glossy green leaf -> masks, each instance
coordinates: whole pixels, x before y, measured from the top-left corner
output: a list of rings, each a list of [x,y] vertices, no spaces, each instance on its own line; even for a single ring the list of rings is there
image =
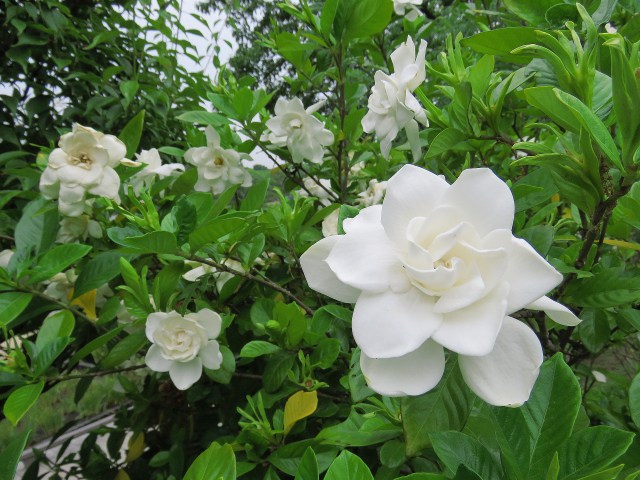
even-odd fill
[[[316,456],[312,448],[310,446],[305,452],[298,467],[294,480],[318,480],[319,478],[318,464]]]
[[[41,393],[44,387],[44,381],[38,382],[40,383],[26,385],[18,388],[11,393],[5,402],[3,409],[4,416],[15,426],[30,408],[34,405]]]
[[[126,153],[126,158],[133,159],[139,145],[144,126],[145,110],[140,110],[135,116],[131,118],[123,128],[118,136],[118,137],[125,145],[127,150]],[[128,95],[132,95],[129,103],[135,94],[134,87],[137,91],[137,85],[131,84],[129,87]],[[127,95],[124,96],[128,99]]]
[[[612,465],[629,447],[633,439],[633,433],[620,430],[607,426],[595,426],[580,430],[571,437],[558,451],[560,468],[559,479],[564,480],[578,480],[588,474],[592,474]]]
[[[214,442],[206,451],[199,455],[189,468],[183,479],[184,480],[236,480],[236,462],[234,453],[230,444],[220,445]]]
[[[432,445],[429,437],[431,433],[449,430],[461,430],[466,422],[475,396],[470,391],[463,379],[456,362],[450,359],[442,379],[435,390],[419,396],[402,398],[401,407],[406,444],[407,456],[413,456]]]
[[[37,267],[32,275],[30,275],[28,283],[32,284],[47,280],[66,269],[77,261],[82,258],[92,250],[92,246],[77,244],[66,244],[59,245],[46,252],[38,262]]]
[[[24,311],[31,301],[33,297],[33,295],[29,293],[13,292],[7,292],[3,293],[0,293],[0,325],[9,326],[13,320],[17,317]]]
[[[357,456],[345,450],[335,459],[329,468],[325,476],[325,480],[373,480],[373,476],[365,463]]]
[[[640,372],[634,378],[629,389],[629,405],[632,419],[638,428],[640,428]]]
[[[127,360],[133,359],[135,355],[148,341],[144,332],[137,332],[126,337],[116,344],[101,361],[99,365],[102,369],[110,369],[115,367]]]
[[[454,431],[448,432],[434,432],[429,435],[431,440],[432,446],[438,457],[448,469],[455,472],[462,465],[478,475],[484,480],[499,480],[505,477],[500,465],[496,463],[490,452],[477,440],[470,436],[460,432]]]
[[[8,443],[2,452],[0,452],[0,480],[14,480],[17,468],[31,432],[31,430],[25,432],[16,434]]]
[[[266,355],[277,352],[281,350],[278,346],[268,342],[259,340],[254,340],[244,345],[241,350],[239,355],[243,358],[255,358],[264,355]]]

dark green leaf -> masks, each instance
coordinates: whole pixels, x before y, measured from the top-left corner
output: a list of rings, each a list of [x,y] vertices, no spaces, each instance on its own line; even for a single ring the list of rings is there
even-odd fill
[[[22,453],[26,446],[31,430],[21,433],[15,433],[15,435],[8,443],[0,454],[0,480],[14,480],[16,472]]]
[[[326,473],[325,480],[373,480],[373,476],[365,463],[360,458],[346,450],[344,450],[333,462]]]
[[[46,252],[38,262],[35,273],[30,276],[28,284],[34,284],[49,279],[58,273],[66,269],[78,260],[85,256],[92,248],[91,246],[78,244],[66,244],[57,246]]]
[[[121,131],[118,137],[125,145],[127,150],[126,154],[127,158],[132,159],[137,150],[142,134],[145,116],[145,110],[142,110],[130,119]],[[125,96],[130,95],[129,103],[134,96],[137,89],[137,81],[136,84],[130,84],[127,86],[128,90]],[[122,89],[124,84],[122,84],[120,89]]]
[[[102,360],[99,365],[101,369],[110,369],[115,367],[127,360],[133,359],[135,354],[148,342],[144,332],[137,332],[126,337],[114,346]]]
[[[505,477],[500,466],[496,463],[491,454],[480,442],[472,437],[457,431],[451,431],[449,432],[435,432],[430,434],[432,445],[439,459],[452,471],[457,471],[461,465],[474,472],[484,480],[499,480]]]

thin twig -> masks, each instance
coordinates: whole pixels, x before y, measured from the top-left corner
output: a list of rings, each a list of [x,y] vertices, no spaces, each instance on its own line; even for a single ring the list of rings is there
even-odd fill
[[[195,256],[190,256],[185,254],[184,257],[197,262],[214,267],[218,270],[225,272],[257,282],[279,292],[288,297],[296,303],[309,315],[313,316],[314,311],[308,306],[292,292],[267,278],[254,275],[248,272],[239,271],[222,264],[206,258]]]
[[[87,378],[103,376],[137,370],[144,368],[148,368],[146,364],[138,365],[114,369],[90,372],[77,374],[65,375],[55,377],[51,377],[44,379],[48,382],[52,382],[59,383],[64,381]]]

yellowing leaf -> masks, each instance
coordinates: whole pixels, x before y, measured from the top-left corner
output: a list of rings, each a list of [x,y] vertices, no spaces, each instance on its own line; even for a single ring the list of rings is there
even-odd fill
[[[78,297],[71,302],[71,305],[80,306],[88,317],[93,320],[97,320],[96,309],[96,294],[98,290],[94,289]],[[68,295],[69,299],[73,297],[73,290],[72,288]]]
[[[117,474],[114,480],[130,480],[130,476],[127,474],[125,470],[121,469],[120,469]]]
[[[633,242],[629,242],[620,240],[612,239],[605,238],[603,243],[613,246],[639,251],[640,251],[640,244]]]
[[[316,411],[318,402],[316,391],[308,392],[302,391],[298,391],[287,400],[284,411],[284,433],[286,436],[296,422],[312,414]]]
[[[129,449],[125,460],[127,463],[131,463],[142,455],[144,451],[145,447],[145,438],[143,432],[140,432],[133,435],[129,441]]]

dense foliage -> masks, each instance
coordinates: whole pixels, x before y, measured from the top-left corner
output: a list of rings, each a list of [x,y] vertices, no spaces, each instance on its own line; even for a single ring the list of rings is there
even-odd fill
[[[404,0],[338,0],[268,4],[263,10],[287,21],[279,27],[260,15],[254,38],[245,8],[260,7],[256,2],[209,2],[211,8],[225,8],[253,50],[241,50],[214,82],[178,64],[178,54],[198,55],[182,34],[179,2],[122,1],[118,3],[2,0],[0,144],[0,243],[1,398],[5,418],[16,426],[45,390],[78,378],[74,401],[82,399],[96,376],[113,375],[124,393],[113,424],[89,435],[78,452],[63,449],[55,459],[38,456],[24,478],[38,478],[40,463],[60,478],[121,479],[408,479],[632,479],[640,476],[640,270],[638,264],[640,217],[640,6],[634,0],[459,2],[428,2],[412,20],[399,14],[411,2]],[[12,477],[29,432],[17,435],[0,455],[0,479]],[[478,267],[465,276],[485,283],[432,282],[430,272],[454,271],[460,258]],[[435,318],[461,330],[423,330]],[[406,236],[412,247],[396,249],[387,241]],[[270,167],[249,167],[256,156],[268,160]],[[433,306],[443,297],[464,305]],[[410,287],[417,300],[400,302]]]

